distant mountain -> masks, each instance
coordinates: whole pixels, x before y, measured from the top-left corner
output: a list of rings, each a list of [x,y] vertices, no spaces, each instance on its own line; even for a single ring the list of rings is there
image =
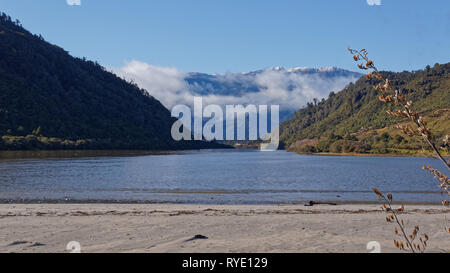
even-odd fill
[[[251,72],[239,73],[212,74],[200,73],[184,73],[172,67],[160,67],[136,60],[132,60],[122,67],[110,69],[124,79],[129,80],[146,89],[152,95],[159,99],[169,109],[180,104],[193,106],[194,97],[202,97],[204,106],[213,104],[222,106],[224,110],[226,105],[280,105],[280,120],[284,121],[292,117],[297,110],[305,106],[310,102],[319,101],[327,97],[332,92],[338,92],[350,83],[359,79],[363,74],[334,67],[316,69],[312,68],[290,68],[274,67]]]
[[[334,67],[320,68],[321,69],[303,67],[293,68],[274,67],[266,69],[243,73],[212,74],[196,73],[187,73],[184,79],[186,81],[188,90],[193,94],[203,96],[208,100],[208,97],[214,97],[209,101],[216,102],[222,99],[223,103],[248,104],[279,104],[281,112],[280,115],[281,120],[285,120],[293,116],[294,112],[299,108],[304,106],[315,99],[319,100],[327,96],[331,92],[336,92],[340,90],[350,83],[355,81],[360,78],[362,74]]]
[[[281,74],[286,74],[288,77],[292,75],[299,76],[317,76],[321,79],[328,79],[330,80],[338,78],[358,79],[362,74],[334,67],[320,68],[321,69],[301,67],[288,69],[280,67],[271,68],[250,72],[221,74],[189,73],[186,75],[185,80],[189,85],[191,91],[198,94],[207,95],[211,94],[218,95],[243,95],[247,93],[259,92],[261,89],[266,87],[265,85],[260,83],[258,77],[266,73]],[[295,82],[296,78],[289,78],[290,82],[286,82],[287,90],[291,91],[299,85]]]
[[[1,13],[0,18],[0,149],[159,149],[182,149],[216,147],[215,144],[200,142],[176,142],[171,139],[170,129],[175,119],[170,116],[170,112],[157,100],[151,96],[147,92],[107,71],[101,66],[94,62],[72,57],[63,49],[47,42],[40,36],[34,35],[23,28],[19,22],[13,22],[9,16]]]
[[[407,137],[395,126],[408,121],[387,116],[386,111],[393,106],[379,101],[377,92],[373,88],[375,80],[368,81],[363,77],[355,83],[348,86],[339,93],[331,94],[328,99],[308,106],[299,110],[293,118],[281,124],[281,140],[286,148],[298,152],[321,152],[344,153],[348,152],[365,153],[416,153],[421,152],[423,147],[420,137]],[[434,137],[437,142],[441,142],[445,135],[450,133],[450,63],[431,66],[419,71],[395,73],[391,72],[382,72],[392,81],[394,88],[399,90],[411,100],[415,109],[423,115],[434,133]]]
[[[242,73],[209,74],[203,73],[184,73],[172,67],[161,67],[134,60],[119,68],[112,68],[112,71],[121,77],[134,82],[160,100],[169,109],[178,104],[192,105],[194,96],[202,96],[204,104],[231,105],[245,105],[249,104],[260,105],[280,105],[282,120],[290,118],[295,111],[316,99],[320,100],[327,97],[330,92],[338,92],[351,82],[355,81],[360,78],[362,74],[333,67],[317,69],[311,68],[285,68],[277,67]]]

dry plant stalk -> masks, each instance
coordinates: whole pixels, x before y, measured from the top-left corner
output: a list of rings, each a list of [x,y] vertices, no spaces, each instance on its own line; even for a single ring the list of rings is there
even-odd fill
[[[389,224],[394,222],[399,226],[400,230],[396,227],[394,230],[395,234],[403,238],[400,241],[394,240],[394,244],[398,249],[406,251],[410,250],[413,254],[418,252],[422,253],[425,252],[429,238],[427,234],[417,237],[420,227],[416,225],[410,235],[407,235],[406,230],[405,224],[403,220],[399,218],[399,214],[404,213],[405,209],[403,204],[399,209],[394,209],[392,206],[392,194],[383,195],[378,189],[374,188],[373,190],[377,195],[379,200],[383,200],[385,202],[382,208],[390,215],[386,217],[386,220]],[[418,237],[419,238],[417,244],[416,241]]]
[[[384,77],[376,67],[373,60],[370,60],[367,56],[368,52],[364,49],[359,51],[348,48],[349,52],[352,54],[355,61],[365,61],[365,64],[363,63],[358,64],[358,68],[365,70],[373,70],[366,75],[367,80],[376,79],[382,81],[373,88],[380,93],[379,100],[386,103],[392,103],[396,106],[400,107],[402,109],[395,111],[387,111],[388,115],[407,118],[416,125],[416,129],[411,128],[410,126],[404,125],[399,127],[404,133],[410,136],[417,135],[421,136],[430,147],[436,154],[437,158],[441,160],[450,171],[450,162],[447,162],[441,154],[436,144],[433,143],[431,136],[431,132],[422,116],[412,108],[413,102],[407,100],[406,96],[402,95],[399,90],[395,90],[388,79]],[[444,145],[448,146],[448,134],[444,140]]]
[[[433,142],[431,131],[427,126],[427,122],[412,107],[413,102],[407,100],[406,96],[399,91],[394,89],[391,83],[376,67],[373,60],[371,60],[367,57],[368,53],[365,49],[359,50],[348,49],[353,56],[354,61],[359,62],[358,68],[364,70],[371,70],[366,76],[367,80],[375,79],[381,81],[373,88],[380,93],[379,100],[385,103],[393,103],[398,109],[394,111],[387,110],[386,114],[396,117],[406,118],[415,124],[415,128],[405,125],[398,126],[404,134],[411,136],[420,135],[426,144],[434,151],[437,158],[450,170],[450,160],[448,161],[441,155],[440,150],[448,151],[449,145],[449,139],[448,134],[443,141],[443,145],[438,150],[438,145]],[[405,238],[405,242],[394,241],[395,246],[400,249],[404,250],[408,249],[412,252],[424,252],[428,238],[426,234],[418,240],[422,244],[415,244],[414,241],[420,228],[416,226],[412,234],[407,237],[403,220],[399,221],[398,214],[404,211],[404,206],[399,210],[395,210],[391,208],[392,200],[392,195],[388,193],[387,198],[376,189],[373,190],[379,198],[387,202],[383,205],[383,209],[392,214],[385,219],[389,222],[395,220],[401,231],[401,235]],[[440,183],[440,188],[446,192],[450,197],[450,179],[445,175],[432,167],[424,166],[423,169],[429,171]],[[443,206],[449,206],[450,203],[447,199],[441,202]],[[397,227],[394,233],[399,234]],[[450,228],[446,229],[450,234]]]
[[[440,183],[440,188],[447,192],[448,195],[450,195],[450,179],[446,176],[437,170],[429,166],[424,166],[423,168],[424,170],[428,170]],[[447,203],[442,205],[448,205],[448,201],[446,200],[443,201],[443,202]]]

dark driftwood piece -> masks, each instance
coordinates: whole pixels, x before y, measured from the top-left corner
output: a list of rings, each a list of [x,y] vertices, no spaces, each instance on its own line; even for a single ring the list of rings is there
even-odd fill
[[[303,206],[311,206],[323,204],[327,205],[331,205],[335,206],[337,205],[336,203],[326,202],[320,202],[310,201]]]
[[[185,241],[185,242],[192,241],[200,239],[208,239],[208,238],[207,236],[199,235],[195,235],[195,236]]]

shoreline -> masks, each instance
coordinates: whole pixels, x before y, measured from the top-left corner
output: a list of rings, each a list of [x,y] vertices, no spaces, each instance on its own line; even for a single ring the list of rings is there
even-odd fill
[[[334,204],[329,206],[358,205],[381,205],[384,203],[380,201],[357,201],[313,200],[294,202],[279,203],[275,202],[247,203],[199,203],[191,202],[193,203],[179,202],[166,202],[131,200],[126,201],[116,200],[22,200],[0,200],[0,206],[5,205],[156,205],[189,206],[227,206],[231,207],[250,206],[299,206],[310,207],[308,202],[316,202],[315,206],[328,205],[324,203],[332,203]],[[431,201],[427,202],[403,202],[394,200],[391,204],[398,205],[423,206],[438,206],[442,203],[437,201],[435,202]]]
[[[415,157],[428,158],[432,158],[434,159],[435,157],[419,153],[385,153],[381,154],[351,153],[301,153],[294,151],[286,151],[301,155],[305,155],[324,156],[347,157]],[[448,155],[444,155],[444,157],[449,157]]]
[[[126,149],[82,149],[78,150],[74,149],[48,150],[0,150],[0,159],[29,158],[50,157],[78,157],[117,156],[138,156],[161,155],[182,154],[186,154],[211,151],[211,152],[223,150],[228,151],[232,150],[237,152],[246,150],[251,151],[259,151],[259,148],[245,147],[238,147],[230,146],[225,148],[214,148],[192,149],[166,150]],[[276,151],[283,151],[303,155],[326,156],[338,156],[371,157],[413,157],[434,158],[433,156],[424,154],[423,152],[401,153],[333,153],[329,152],[311,153],[304,153],[286,149],[280,149]],[[448,158],[450,155],[444,153],[443,156]]]
[[[334,253],[338,252],[367,253],[367,242],[379,241],[382,253],[399,252],[393,245],[392,240],[396,238],[393,231],[395,226],[385,222],[386,213],[381,210],[380,205],[319,205],[311,207],[300,205],[195,205],[164,204],[0,204],[0,253],[16,252],[23,253],[55,253],[67,253],[66,246],[71,240],[81,243],[81,253],[217,253],[221,252],[230,253],[236,252],[253,253],[283,253],[287,252],[300,253]],[[430,236],[428,252],[447,252],[450,248],[450,242],[444,228],[444,220],[450,216],[450,210],[437,205],[406,205],[406,211],[400,217],[405,219],[408,231],[417,225]],[[188,240],[198,234],[209,237],[203,240]]]

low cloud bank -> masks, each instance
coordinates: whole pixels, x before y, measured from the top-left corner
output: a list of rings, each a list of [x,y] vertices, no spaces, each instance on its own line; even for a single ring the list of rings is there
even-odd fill
[[[184,73],[175,68],[157,66],[134,60],[119,68],[113,68],[112,71],[124,79],[133,81],[163,103],[169,109],[178,104],[192,105],[194,96],[203,96],[203,104],[213,104],[224,105],[231,104],[280,105],[281,111],[295,111],[304,106],[315,98],[320,99],[328,97],[331,91],[338,92],[351,82],[357,81],[361,74],[336,68],[328,68],[316,69],[302,68],[286,69],[277,67],[249,73],[229,73],[221,75],[211,75],[195,73]]]

